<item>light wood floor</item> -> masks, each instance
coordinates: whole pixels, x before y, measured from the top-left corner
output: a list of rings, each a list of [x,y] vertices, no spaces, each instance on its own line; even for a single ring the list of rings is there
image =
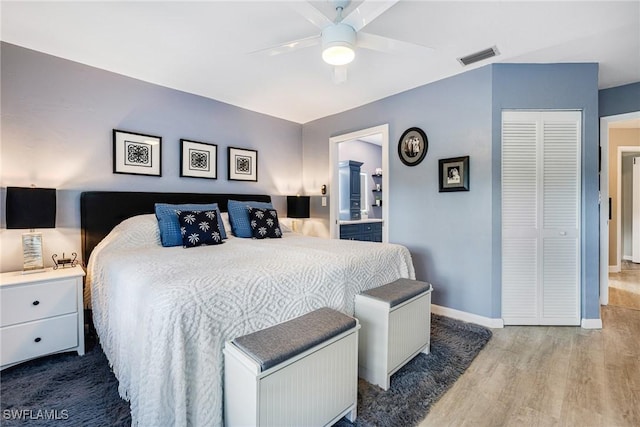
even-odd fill
[[[635,264],[628,261],[622,261],[622,271],[618,273],[609,273],[609,304],[612,305],[640,310],[640,264]]]
[[[605,305],[602,309],[603,330],[586,330],[579,327],[507,327],[493,330],[494,336],[468,369],[454,385],[432,408],[420,427],[435,426],[572,426],[589,427],[640,426],[640,311]]]

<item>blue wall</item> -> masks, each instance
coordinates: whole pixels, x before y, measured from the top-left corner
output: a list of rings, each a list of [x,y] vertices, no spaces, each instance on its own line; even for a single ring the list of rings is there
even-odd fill
[[[50,259],[50,252],[80,252],[79,192],[89,190],[161,191],[190,192],[266,193],[275,196],[298,193],[301,188],[302,166],[301,125],[202,97],[144,82],[2,42],[1,49],[2,141],[1,152],[2,187],[35,185],[58,188],[58,213],[56,230],[45,230],[45,258]],[[162,136],[162,177],[112,174],[112,132],[113,128]],[[180,138],[218,144],[218,179],[180,178]],[[227,146],[258,149],[258,182],[227,181]],[[22,265],[20,245],[3,244],[1,271],[20,269]],[[2,230],[0,238],[4,242],[19,241],[20,237],[11,230]]]
[[[494,254],[493,261],[494,281],[492,290],[494,305],[493,317],[499,317],[501,312],[501,268],[500,245],[501,203],[500,190],[501,114],[503,109],[564,109],[581,110],[583,114],[582,177],[582,213],[581,219],[582,257],[581,262],[582,318],[591,319],[600,319],[599,308],[599,207],[598,202],[599,180],[598,94],[598,64],[493,64],[493,142],[494,164],[493,194]]]
[[[599,95],[599,117],[604,117],[640,111],[640,82],[639,82],[611,88],[600,90]]]
[[[387,123],[390,127],[390,181],[391,191],[389,229],[390,241],[406,245],[411,251],[418,279],[431,282],[434,286],[433,303],[490,318],[501,318],[501,267],[500,134],[502,109],[578,109],[583,111],[583,142],[582,285],[582,318],[599,318],[598,283],[598,115],[597,64],[563,64],[543,65],[521,64],[494,64],[411,90],[343,113],[303,125],[304,162],[305,182],[326,180],[326,166],[312,166],[309,158],[328,162],[328,137]],[[438,159],[470,155],[470,192],[438,193]],[[405,167],[397,158],[396,145],[402,132],[410,126],[422,127],[429,139],[429,151],[424,161],[416,167]]]
[[[388,226],[390,242],[406,245],[411,251],[418,279],[432,282],[434,287],[433,300],[435,304],[486,316],[492,315],[491,283],[492,232],[491,215],[491,172],[492,168],[491,147],[491,67],[485,67],[430,84],[339,114],[307,123],[303,126],[304,182],[328,182],[329,137],[386,123],[389,123],[390,143],[389,151],[390,165],[389,176],[391,191]],[[456,157],[470,155],[470,192],[438,193],[438,159]],[[426,132],[429,142],[429,150],[423,162],[413,168],[402,164],[397,155],[397,142],[405,129],[418,126]]]
[[[301,125],[238,108],[217,101],[158,86],[4,43],[1,50],[2,100],[2,186],[34,184],[59,188],[58,223],[64,245],[53,248],[69,252],[79,248],[79,226],[78,199],[80,190],[120,190],[267,193],[277,196],[305,191],[310,194],[329,182],[329,137],[387,123],[390,130],[390,200],[390,241],[406,245],[412,254],[418,278],[434,283],[433,303],[492,318],[500,318],[500,114],[502,109],[580,109],[584,113],[582,309],[584,318],[598,318],[598,296],[597,117],[640,110],[640,83],[597,91],[597,64],[497,64],[480,68],[371,103],[358,108]],[[113,127],[163,136],[163,174],[161,178],[112,174],[111,131]],[[219,144],[218,180],[179,178],[179,138],[188,138]],[[259,183],[230,182],[226,180],[226,146],[250,147],[259,151]],[[438,193],[438,159],[470,155],[471,192]],[[420,126],[429,138],[429,153],[420,165],[408,168],[399,161],[396,151],[397,140],[406,128]],[[2,272],[21,266],[20,253],[6,255],[8,246],[3,244]],[[314,205],[314,216],[328,224],[329,208]],[[11,230],[3,230],[0,238],[4,240]]]

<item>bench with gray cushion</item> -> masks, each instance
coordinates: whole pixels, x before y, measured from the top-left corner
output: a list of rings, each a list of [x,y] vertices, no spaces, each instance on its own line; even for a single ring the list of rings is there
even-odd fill
[[[358,320],[330,308],[322,308],[293,319],[265,329],[236,338],[225,345],[225,425],[331,425],[345,415],[354,421],[356,415],[357,381]]]
[[[429,283],[402,278],[391,283],[365,291],[355,297],[355,314],[362,326],[359,339],[359,375],[370,383],[378,385],[386,390],[390,387],[390,376],[421,352],[429,353],[430,335],[430,309],[432,288]]]
[[[404,278],[400,278],[394,282],[375,288],[363,292],[360,294],[388,303],[390,307],[394,307],[416,296],[424,293],[430,291],[431,285],[428,283]]]

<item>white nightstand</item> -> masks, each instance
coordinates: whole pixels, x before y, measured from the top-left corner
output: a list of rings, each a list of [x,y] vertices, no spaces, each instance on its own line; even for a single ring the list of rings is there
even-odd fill
[[[48,269],[44,272],[28,274],[17,272],[0,273],[0,370],[27,360],[58,352],[77,351],[79,355],[84,355],[83,277],[85,273],[80,266],[71,268]]]

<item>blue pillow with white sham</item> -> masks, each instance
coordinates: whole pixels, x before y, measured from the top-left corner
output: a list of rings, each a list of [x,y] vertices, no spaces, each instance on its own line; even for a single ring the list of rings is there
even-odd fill
[[[248,207],[257,208],[273,209],[272,202],[242,201],[228,200],[228,214],[233,233],[236,237],[247,238],[252,238],[253,236],[252,230],[250,225]]]
[[[181,210],[177,216],[181,228],[182,242],[184,248],[188,248],[200,246],[213,245],[217,245],[223,243],[221,235],[219,231],[218,215],[216,210],[197,211]]]
[[[204,211],[215,210],[217,214],[218,227],[223,240],[227,238],[221,217],[219,208],[217,203],[207,204],[177,204],[155,203],[155,214],[158,221],[162,246],[166,247],[179,246],[183,245],[177,211],[187,210],[192,211]]]

